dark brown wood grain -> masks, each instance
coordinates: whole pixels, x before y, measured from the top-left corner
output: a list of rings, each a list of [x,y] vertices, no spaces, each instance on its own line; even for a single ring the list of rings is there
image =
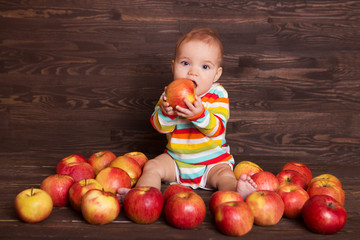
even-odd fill
[[[220,81],[229,93],[231,111],[227,131],[227,140],[236,161],[247,160],[256,162],[266,170],[277,173],[285,162],[296,161],[308,164],[316,176],[325,173],[335,174],[342,181],[346,195],[347,223],[342,231],[330,237],[314,234],[307,230],[301,220],[282,219],[278,225],[267,228],[256,226],[243,239],[357,239],[360,210],[358,206],[360,179],[359,175],[360,167],[360,2],[351,0],[223,1],[219,0],[197,1],[130,0],[120,1],[95,0],[91,1],[0,1],[0,158],[1,164],[0,239],[33,239],[46,238],[61,239],[98,238],[117,239],[221,239],[228,238],[218,231],[209,213],[201,226],[194,230],[183,231],[170,227],[162,216],[156,223],[149,225],[137,225],[129,221],[122,212],[114,223],[100,227],[91,226],[69,208],[55,208],[48,220],[38,224],[26,224],[18,220],[12,207],[14,196],[23,189],[39,185],[45,177],[55,173],[55,166],[60,159],[76,152],[87,157],[98,151],[110,150],[119,155],[132,151],[141,151],[151,158],[164,151],[166,139],[154,130],[149,121],[153,108],[164,88],[172,80],[171,63],[176,41],[182,34],[195,27],[210,27],[217,31],[224,45],[224,71]],[[197,190],[207,204],[212,192]]]

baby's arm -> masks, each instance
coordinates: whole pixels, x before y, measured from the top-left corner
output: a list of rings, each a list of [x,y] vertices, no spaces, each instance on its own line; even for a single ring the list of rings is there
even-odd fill
[[[153,113],[150,120],[152,125],[158,132],[166,134],[172,132],[175,128],[177,121],[177,116],[173,114],[171,114],[173,110],[168,104],[166,101],[166,96],[165,98],[164,93],[156,105]]]

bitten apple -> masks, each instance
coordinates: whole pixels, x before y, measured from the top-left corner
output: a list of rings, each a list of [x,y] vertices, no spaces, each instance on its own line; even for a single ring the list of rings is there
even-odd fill
[[[82,162],[86,163],[87,161],[85,157],[79,154],[72,154],[60,160],[57,165],[56,169],[56,173],[60,174],[59,173],[62,167],[70,163],[77,162]]]
[[[182,79],[177,79],[173,81],[167,86],[166,91],[166,95],[167,101],[171,107],[176,108],[174,107],[179,106],[183,108],[187,108],[186,104],[184,103],[184,99],[188,99],[191,104],[195,101],[195,97],[196,95],[194,82],[189,79],[181,78]]]
[[[284,204],[280,196],[276,192],[272,191],[265,190],[261,190],[252,193],[248,196],[245,202],[249,205],[254,215],[254,223],[258,225],[264,226],[268,226],[275,225],[279,222],[283,215],[284,211]]]
[[[307,191],[310,197],[311,197],[315,195],[327,195],[332,197],[336,200],[343,206],[344,206],[345,200],[345,194],[344,190],[335,183],[331,181],[325,180],[314,181],[308,188]]]
[[[293,170],[297,171],[305,177],[306,183],[307,185],[309,182],[312,178],[312,173],[309,167],[306,165],[302,163],[294,162],[288,162],[282,167],[281,171],[284,170]]]
[[[219,190],[221,191],[217,191],[212,194],[209,201],[209,208],[211,213],[214,214],[215,210],[216,207],[221,204],[225,202],[240,201],[244,201],[240,194],[238,192],[227,190]]]
[[[67,205],[68,203],[68,191],[75,181],[74,180],[71,176],[57,174],[46,177],[42,182],[40,188],[45,191],[51,196],[53,203],[54,207],[62,207]]]
[[[94,170],[90,164],[81,162],[73,162],[75,163],[70,163],[61,168],[61,169],[59,172],[59,174],[71,176],[73,179],[74,177],[75,182],[79,181],[83,179],[88,179],[95,178],[95,174]]]
[[[104,189],[104,190],[113,194],[116,194],[118,188],[131,188],[131,181],[129,175],[123,170],[119,168],[115,167],[107,167],[99,172],[99,173],[96,177],[96,179],[101,185]]]
[[[97,189],[102,190],[102,186],[94,179],[84,179],[75,183],[70,187],[68,195],[69,200],[71,207],[75,210],[79,212],[81,211],[81,204],[82,198],[89,190],[93,189]]]
[[[191,229],[196,227],[200,225],[203,221],[205,217],[206,213],[206,208],[205,204],[203,200],[199,195],[192,191],[193,192],[180,192],[175,194],[166,201],[164,209],[165,217],[167,222],[171,225],[178,228],[183,229]]]
[[[214,216],[217,227],[222,233],[227,235],[234,236],[241,236],[246,234],[252,229],[254,221],[254,216],[248,204],[242,201],[233,201],[229,202],[225,202],[217,206],[214,211]]]
[[[243,174],[247,174],[245,175],[251,176],[255,174],[256,173],[263,171],[261,167],[254,163],[250,161],[241,161],[235,166],[234,171],[234,172],[236,179],[240,179],[238,178]]]
[[[130,218],[133,222],[141,224],[147,224],[155,222],[161,215],[164,203],[164,199],[162,194],[160,190],[156,188],[152,187],[135,187],[128,192],[125,197],[123,205],[126,214],[128,218]]]
[[[92,166],[94,170],[96,175],[103,169],[109,166],[110,162],[117,157],[115,155],[113,152],[109,151],[102,151],[92,154],[88,160],[88,163]]]
[[[169,185],[165,190],[163,194],[165,203],[172,195],[173,195],[179,192],[187,192],[194,191],[191,188],[180,184],[171,184],[173,185]]]
[[[294,184],[299,186],[303,188],[304,189],[306,189],[307,185],[306,180],[303,175],[302,176],[299,172],[292,170],[281,170],[276,176],[279,182],[280,186],[284,184]]]
[[[309,198],[309,196],[307,192],[301,187],[297,185],[293,184],[284,184],[286,185],[281,185],[277,191],[284,203],[284,216],[288,218],[298,218],[301,214],[302,207]]]
[[[109,223],[116,219],[120,212],[120,203],[114,194],[103,191],[105,190],[92,189],[87,192],[82,198],[81,211],[83,216],[88,223],[97,225],[101,225]]]
[[[343,228],[346,223],[347,218],[347,214],[345,208],[333,198],[329,196],[325,195],[316,195],[311,197],[304,205],[302,211],[302,217],[307,227],[311,230],[316,233],[325,234],[331,234],[335,233],[339,231]]]
[[[127,156],[132,158],[137,161],[141,168],[143,168],[143,167],[148,160],[147,156],[144,153],[140,152],[130,152],[128,153],[127,153],[123,156]]]
[[[51,214],[53,207],[53,203],[51,198],[49,194],[41,189],[34,188],[24,190],[17,195],[14,201],[14,207],[17,214],[20,219],[25,222],[31,223],[35,223],[40,222],[44,220]]]
[[[279,186],[279,182],[277,178],[273,173],[266,171],[262,171],[250,176],[257,185],[257,190],[264,190],[275,191],[277,190]]]
[[[142,171],[141,167],[140,166],[137,162],[137,161],[130,157],[124,156],[120,156],[111,161],[111,162],[109,166],[112,167],[116,167],[122,169],[127,172],[131,180],[131,186],[134,186],[141,175]]]

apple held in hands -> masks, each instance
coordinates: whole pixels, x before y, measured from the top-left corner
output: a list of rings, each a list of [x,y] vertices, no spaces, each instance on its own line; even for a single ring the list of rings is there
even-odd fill
[[[141,168],[143,168],[143,167],[148,160],[147,156],[144,153],[140,152],[128,152],[130,153],[126,153],[124,156],[130,157],[135,160],[137,161]]]
[[[109,166],[110,162],[117,157],[115,155],[113,152],[109,151],[102,151],[92,154],[88,160],[88,163],[92,166],[94,170],[96,175],[103,169]]]
[[[244,201],[242,197],[238,192],[227,190],[219,190],[221,191],[217,191],[212,194],[209,201],[209,208],[211,213],[214,214],[216,207],[221,204],[227,202],[239,201],[243,202]]]
[[[277,190],[279,186],[279,182],[277,178],[273,173],[266,171],[262,171],[250,176],[257,185],[257,190],[264,190],[275,191]]]
[[[295,162],[288,162],[282,167],[281,171],[284,170],[294,170],[298,172],[302,175],[303,175],[306,181],[306,184],[310,183],[309,182],[312,178],[312,173],[310,169],[307,165],[301,163]]]
[[[345,194],[344,190],[335,183],[331,181],[325,180],[320,180],[312,183],[307,189],[307,191],[310,197],[314,196],[315,195],[327,195],[332,197],[337,201],[343,206],[344,206],[345,202]]]
[[[217,206],[214,211],[214,216],[217,227],[222,233],[227,235],[234,236],[241,236],[246,234],[252,229],[254,221],[254,216],[252,211],[246,202],[240,201],[232,201],[230,202],[225,202]]]
[[[300,217],[302,208],[305,203],[309,198],[309,196],[307,192],[301,187],[297,185],[293,184],[287,184],[280,186],[277,192],[279,194],[282,199],[284,203],[284,216],[288,218],[296,218]]]
[[[206,208],[205,204],[203,200],[199,195],[192,191],[193,192],[180,192],[175,194],[166,201],[164,209],[165,217],[167,222],[171,225],[178,228],[183,229],[191,229],[196,227],[200,225],[203,221],[205,217],[206,213]]]
[[[243,174],[247,174],[245,175],[251,176],[255,174],[256,173],[263,171],[261,167],[254,163],[249,161],[241,161],[235,166],[234,171],[234,172],[236,179],[240,179],[238,178]]]
[[[167,86],[166,91],[166,97],[167,101],[171,107],[176,108],[174,107],[179,106],[183,108],[187,108],[186,104],[184,103],[184,99],[188,99],[190,103],[194,103],[196,94],[195,89],[195,85],[193,81],[189,79],[181,78],[182,79],[177,79],[173,81]]]
[[[27,189],[19,193],[16,197],[14,201],[14,207],[17,214],[20,219],[25,222],[31,223],[35,223],[40,222],[44,220],[51,214],[53,207],[53,203],[50,195],[46,192],[40,189],[34,188],[30,188],[32,189]]]
[[[165,190],[163,194],[165,203],[172,195],[173,195],[179,192],[189,192],[194,191],[191,188],[180,184],[171,184],[173,185],[169,185]]]
[[[59,174],[63,175],[67,175],[72,177],[75,181],[75,182],[79,181],[83,179],[88,179],[95,178],[95,174],[94,170],[90,164],[81,162],[72,162],[74,163],[70,163],[61,168],[61,169],[59,172]]]
[[[272,191],[265,190],[261,190],[252,193],[248,196],[245,202],[249,205],[254,215],[254,223],[258,225],[264,226],[268,226],[275,225],[279,222],[283,215],[284,211],[284,204],[281,198],[276,192]]]
[[[51,196],[53,203],[54,207],[62,207],[67,205],[68,203],[68,192],[71,186],[75,183],[74,179],[71,176],[65,175],[56,174],[54,175],[49,176],[42,181],[40,188],[45,191]]]
[[[152,187],[135,187],[129,191],[126,195],[124,199],[123,207],[126,214],[133,222],[141,224],[147,224],[155,222],[161,215],[164,203],[164,198],[160,190],[156,188]]]
[[[81,209],[81,204],[82,198],[89,190],[94,189],[102,190],[102,186],[94,179],[83,179],[73,184],[70,188],[68,194],[69,201],[72,208],[80,213]]]
[[[121,156],[116,158],[110,163],[109,167],[116,167],[122,169],[127,172],[131,180],[131,186],[134,186],[141,175],[142,171],[142,170],[140,166],[137,162],[137,161],[130,157],[125,156]]]
[[[77,162],[81,162],[85,163],[87,162],[86,158],[81,155],[77,154],[72,154],[60,160],[57,165],[56,169],[56,173],[58,173],[59,175],[60,170],[66,165],[70,163]]]
[[[292,170],[281,170],[276,176],[279,182],[280,186],[284,184],[294,184],[299,186],[304,189],[306,189],[307,185],[306,180],[299,172]]]
[[[99,172],[99,173],[96,177],[96,179],[104,189],[107,192],[109,192],[115,195],[117,191],[117,189],[122,188],[131,188],[131,181],[129,176],[128,173],[121,169],[116,167],[107,167]]]
[[[97,189],[90,190],[83,196],[81,206],[81,211],[84,218],[88,223],[97,225],[101,225],[109,223],[116,219],[120,212],[120,203],[114,194]]]
[[[343,228],[346,223],[347,217],[346,211],[343,206],[339,203],[333,198],[329,196],[325,195],[316,195],[311,197],[304,205],[302,211],[302,217],[307,227],[312,231],[316,233],[323,234],[331,234],[335,233],[339,231]]]

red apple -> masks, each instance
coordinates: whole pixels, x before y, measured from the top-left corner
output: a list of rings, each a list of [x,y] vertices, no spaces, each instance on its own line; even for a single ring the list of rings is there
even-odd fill
[[[295,162],[288,162],[282,167],[281,171],[284,170],[293,170],[297,171],[305,177],[306,183],[307,185],[309,182],[312,178],[312,173],[310,169],[307,165],[301,163]]]
[[[81,211],[81,204],[82,198],[89,190],[93,189],[97,189],[102,190],[102,186],[94,179],[84,179],[75,183],[70,187],[68,195],[69,200],[71,207],[75,210],[79,212]]]
[[[331,174],[324,174],[320,175],[311,179],[311,180],[308,184],[309,187],[313,182],[320,180],[325,180],[333,182],[338,186],[342,188],[342,185],[340,180],[335,176]]]
[[[133,222],[141,224],[147,224],[155,222],[161,215],[164,203],[164,199],[162,194],[160,190],[156,188],[152,187],[135,187],[128,192],[125,197],[123,205],[126,214],[128,218],[130,218]]]
[[[315,195],[327,195],[332,197],[336,200],[343,206],[344,206],[345,200],[345,194],[344,190],[335,183],[331,181],[325,180],[314,181],[308,188],[307,191],[310,197],[314,196]]]
[[[73,162],[75,163],[70,163],[64,166],[59,172],[59,174],[71,176],[75,181],[75,182],[79,181],[83,179],[88,179],[95,178],[95,174],[94,170],[90,164],[81,162]]]
[[[121,156],[116,158],[110,163],[109,167],[116,167],[122,169],[127,172],[130,177],[131,181],[131,186],[134,186],[141,175],[142,171],[141,167],[140,166],[137,162],[137,161],[130,157],[125,156]]]
[[[175,194],[166,201],[164,209],[165,217],[167,222],[171,225],[178,228],[183,229],[191,229],[196,227],[200,225],[203,221],[205,217],[206,213],[206,208],[205,204],[203,200],[199,195],[192,191],[190,192],[180,192]]]
[[[329,196],[325,195],[317,195],[311,197],[304,205],[302,211],[302,217],[307,227],[311,230],[316,233],[325,234],[331,234],[335,233],[339,231],[343,228],[345,224],[347,219],[347,215],[346,211],[343,206],[339,203],[333,198]]]
[[[251,209],[254,215],[254,223],[258,225],[264,226],[268,226],[275,225],[279,222],[283,215],[284,211],[284,204],[280,196],[276,192],[272,191],[265,190],[261,190],[251,193],[246,200],[246,204],[247,203]]]
[[[141,168],[143,168],[143,167],[148,160],[147,156],[144,153],[140,152],[128,152],[130,153],[126,153],[124,156],[130,157],[137,161]]]
[[[193,81],[188,79],[183,78],[181,79],[177,79],[173,81],[167,86],[166,91],[166,95],[167,101],[171,107],[176,108],[174,107],[179,106],[183,108],[187,108],[187,107],[184,102],[184,99],[188,99],[192,104],[195,100],[196,93],[195,90],[195,86]]]
[[[86,163],[87,162],[86,158],[81,155],[77,154],[73,154],[71,155],[66,157],[60,160],[57,165],[56,169],[56,173],[60,174],[59,173],[62,167],[70,163],[77,162],[82,162]]]
[[[103,169],[109,166],[110,162],[117,157],[115,155],[113,152],[109,151],[102,151],[92,154],[88,160],[88,163],[92,166],[94,170],[96,175]]]
[[[280,196],[282,199],[284,203],[284,216],[288,218],[298,218],[301,214],[302,207],[309,198],[309,196],[307,192],[301,187],[297,185],[293,184],[286,184],[281,186],[280,186],[277,192]]]
[[[219,230],[224,234],[234,236],[241,236],[246,234],[252,229],[254,221],[254,216],[251,209],[246,202],[240,201],[233,201],[229,202],[225,202],[217,206],[214,212],[215,222]]]
[[[97,225],[101,225],[109,223],[116,219],[120,212],[120,203],[116,196],[111,193],[106,192],[103,190],[96,189],[92,189],[87,192],[82,198],[81,211],[83,216],[88,223]]]
[[[257,190],[264,190],[275,191],[277,190],[279,186],[279,182],[277,178],[273,173],[266,171],[262,171],[250,176],[257,185]]]
[[[194,191],[191,188],[180,184],[171,184],[173,185],[169,185],[165,190],[163,194],[165,203],[172,195],[173,195],[179,192],[187,192]]]
[[[62,207],[67,205],[68,203],[68,191],[75,181],[74,180],[71,176],[65,175],[56,174],[54,175],[49,176],[42,181],[40,188],[45,191],[51,196],[53,203],[54,207]]]
[[[24,190],[17,195],[14,201],[14,207],[17,214],[20,219],[25,222],[31,223],[35,223],[40,222],[44,220],[51,214],[53,207],[53,203],[50,195],[46,192],[40,189],[34,188]]]
[[[281,170],[276,176],[279,182],[280,186],[284,184],[294,184],[299,186],[305,189],[307,185],[306,180],[303,175],[302,175],[298,172],[294,170]]]
[[[236,179],[240,179],[238,178],[243,174],[247,174],[245,175],[251,176],[255,174],[256,173],[263,171],[261,167],[254,163],[249,161],[241,161],[235,166],[234,171],[234,172]]]
[[[227,190],[219,190],[221,191],[217,191],[212,194],[209,201],[209,208],[211,213],[214,214],[216,207],[221,204],[225,202],[240,201],[244,201],[240,194],[238,192]]]
[[[119,168],[115,167],[107,167],[99,172],[99,173],[96,177],[96,179],[102,186],[105,190],[105,191],[109,192],[113,194],[116,194],[118,188],[131,188],[131,181],[129,175],[123,170]]]

